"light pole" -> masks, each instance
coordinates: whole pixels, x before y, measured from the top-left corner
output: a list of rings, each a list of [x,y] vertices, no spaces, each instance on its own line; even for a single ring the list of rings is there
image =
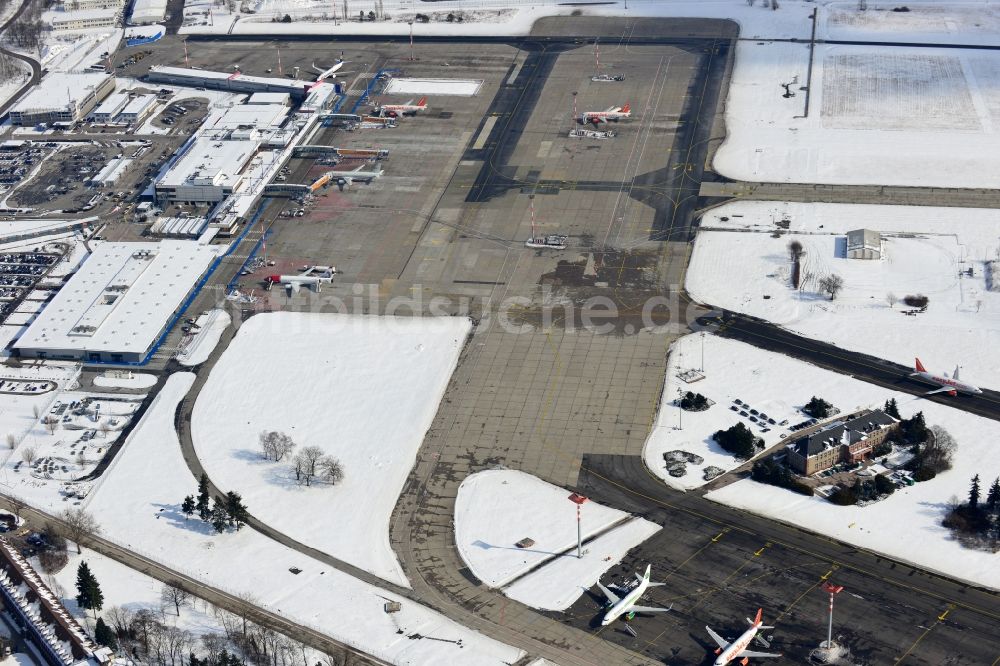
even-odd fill
[[[703,374],[704,370],[704,348],[705,334],[703,330],[700,335],[701,337],[701,365],[700,370]]]
[[[829,610],[828,633],[828,637],[825,646],[828,651],[833,649],[832,634],[833,609],[834,603],[834,596],[843,590],[844,586],[835,585],[827,581],[823,583],[821,589],[829,594]]]
[[[407,22],[409,26],[410,48],[410,61],[414,61],[413,40],[413,21],[411,20]]]
[[[588,499],[587,497],[574,492],[567,498],[576,504],[577,531],[578,541],[578,559],[582,559],[582,539],[581,516],[581,507]]]

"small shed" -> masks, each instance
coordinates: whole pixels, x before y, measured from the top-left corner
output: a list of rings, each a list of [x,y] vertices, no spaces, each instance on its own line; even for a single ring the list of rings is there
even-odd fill
[[[874,230],[862,229],[847,232],[847,258],[852,259],[882,259],[882,245],[880,232]]]

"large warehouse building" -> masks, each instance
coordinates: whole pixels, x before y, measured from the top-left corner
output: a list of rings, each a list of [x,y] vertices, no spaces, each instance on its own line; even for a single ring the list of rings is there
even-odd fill
[[[14,345],[14,351],[25,357],[60,359],[88,362],[135,363],[144,362],[194,286],[207,271],[218,254],[218,247],[200,244],[196,241],[166,240],[158,243],[141,243],[109,242],[100,244],[77,272],[42,311]]]
[[[12,125],[31,126],[41,123],[74,122],[82,119],[103,99],[115,90],[115,79],[109,74],[100,72],[68,73],[52,72],[42,78],[41,83],[30,90],[9,112]]]

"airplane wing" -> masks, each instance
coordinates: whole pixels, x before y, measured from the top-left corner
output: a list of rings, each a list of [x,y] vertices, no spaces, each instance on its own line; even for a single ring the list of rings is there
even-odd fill
[[[767,653],[751,651],[747,650],[744,650],[737,654],[735,658],[779,658],[784,655],[777,653]]]
[[[286,285],[288,289],[291,293],[298,293],[301,285],[297,282],[291,282]]]
[[[668,612],[672,610],[672,606],[667,608],[653,607],[649,607],[636,605],[632,605],[628,610],[637,612],[648,613]]]
[[[620,107],[616,106],[612,106],[605,110],[607,111],[604,112],[616,112],[620,111]]]
[[[724,639],[718,634],[713,630],[707,626],[705,628],[707,632],[710,636],[717,644],[719,648],[724,650],[726,648],[731,644]]]
[[[598,581],[597,585],[602,592],[606,597],[611,604],[617,603],[621,599],[609,589]]]
[[[607,119],[602,116],[597,115],[599,116],[592,116],[591,119],[594,124],[597,125],[600,123],[604,123],[608,122]]]
[[[957,393],[957,392],[953,387],[949,386],[944,386],[927,392],[923,395],[929,395],[941,393],[949,393],[953,395]]]
[[[323,73],[328,70],[318,67],[313,61],[312,65],[312,69],[319,73]]]

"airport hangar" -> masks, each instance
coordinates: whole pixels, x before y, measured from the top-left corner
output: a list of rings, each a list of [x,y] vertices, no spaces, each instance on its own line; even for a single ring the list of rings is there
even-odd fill
[[[24,357],[111,363],[141,363],[145,361],[163,334],[169,327],[195,285],[208,271],[219,254],[219,248],[192,241],[165,240],[157,243],[101,243],[13,345],[14,354]]]

